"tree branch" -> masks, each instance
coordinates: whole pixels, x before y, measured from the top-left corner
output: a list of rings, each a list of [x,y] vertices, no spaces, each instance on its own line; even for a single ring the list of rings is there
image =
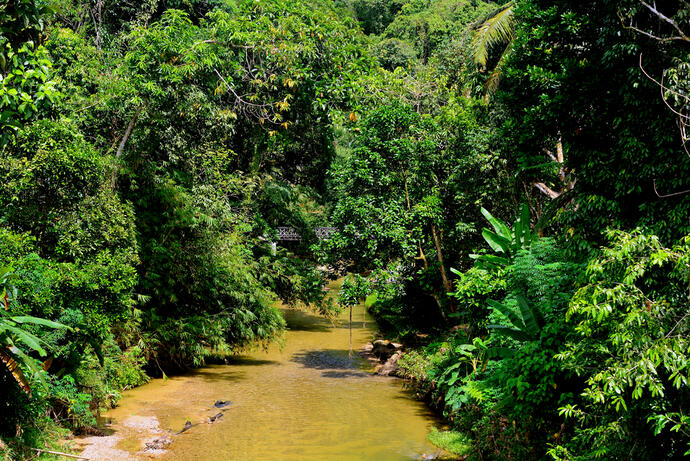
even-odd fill
[[[679,33],[683,40],[690,41],[690,37],[686,36],[684,32],[681,29],[676,22],[666,16],[662,13],[656,9],[656,6],[653,7],[644,1],[640,0],[640,3],[647,8],[660,19],[669,24]]]
[[[561,195],[560,193],[555,191],[547,186],[542,182],[537,182],[533,184],[538,190],[539,190],[543,193],[548,196],[552,199],[556,199],[557,198]]]
[[[143,103],[137,107],[134,115],[130,121],[116,153],[116,159],[120,158],[123,152],[127,142],[131,134],[141,112],[143,108]]]
[[[66,457],[77,459],[85,460],[89,460],[90,458],[64,453],[62,452],[46,450],[30,447],[30,449],[40,453],[43,453],[56,455]]]
[[[655,194],[660,198],[665,198],[682,195],[689,193],[690,193],[690,190],[687,190],[673,193],[669,194],[662,195],[658,193],[656,185],[656,180],[657,179],[653,180],[653,186]]]

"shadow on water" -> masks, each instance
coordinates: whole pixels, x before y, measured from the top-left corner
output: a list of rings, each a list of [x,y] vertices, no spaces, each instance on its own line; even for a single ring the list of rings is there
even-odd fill
[[[294,354],[290,361],[304,365],[304,367],[323,371],[322,376],[330,378],[363,377],[369,377],[372,375],[361,370],[366,361],[355,353],[351,356],[349,350],[327,349],[307,351]]]
[[[190,375],[196,379],[200,379],[209,383],[220,382],[242,381],[245,377],[245,373],[237,370],[231,367],[227,367],[227,369],[221,368],[223,366],[215,366],[213,367],[209,367],[196,370]]]
[[[416,406],[414,411],[415,415],[420,416],[426,419],[433,420],[437,418],[437,416],[431,408],[427,405],[420,405]],[[408,401],[413,400],[419,400],[412,391],[403,388],[401,395],[397,395],[393,396],[393,399],[400,400]]]
[[[371,376],[370,374],[361,371],[355,370],[346,370],[342,371],[326,371],[322,372],[322,376],[328,378],[349,378],[353,377],[360,378]]]
[[[282,314],[287,324],[287,329],[293,331],[316,332],[329,332],[335,325],[326,319],[306,312],[290,309],[283,309]]]
[[[214,365],[192,371],[191,375],[209,382],[217,382],[240,381],[245,378],[245,373],[235,367],[240,366],[275,366],[280,365],[280,362],[272,360],[260,359],[249,356],[234,356],[228,357],[225,365]]]
[[[279,361],[272,360],[258,359],[253,357],[247,356],[233,356],[228,358],[227,359],[227,365],[253,366],[279,365],[281,365]]]

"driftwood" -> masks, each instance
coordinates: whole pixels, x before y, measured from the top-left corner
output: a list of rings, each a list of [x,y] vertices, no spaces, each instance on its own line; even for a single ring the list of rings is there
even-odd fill
[[[42,453],[57,455],[70,458],[86,460],[90,460],[90,458],[83,457],[81,456],[64,453],[56,451],[45,450],[36,448],[30,448],[33,450]]]

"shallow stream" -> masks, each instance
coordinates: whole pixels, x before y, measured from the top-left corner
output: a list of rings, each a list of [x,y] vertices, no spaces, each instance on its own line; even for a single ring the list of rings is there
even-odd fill
[[[228,365],[209,366],[183,376],[154,380],[148,384],[125,393],[119,407],[107,413],[115,434],[120,433],[114,447],[135,459],[143,458],[141,433],[121,427],[123,421],[155,417],[164,433],[180,431],[188,420],[194,424],[189,430],[171,437],[173,442],[157,457],[162,460],[322,460],[392,461],[417,459],[436,454],[437,449],[426,441],[428,430],[439,423],[424,404],[415,400],[403,387],[402,380],[372,375],[370,365],[356,353],[375,333],[377,327],[361,304],[353,310],[352,344],[355,351],[351,354],[347,314],[333,322],[299,311],[283,309],[288,327],[282,346],[277,345],[232,359]],[[232,404],[223,409],[223,417],[210,425],[207,420],[220,411],[213,404],[218,400],[231,400]]]

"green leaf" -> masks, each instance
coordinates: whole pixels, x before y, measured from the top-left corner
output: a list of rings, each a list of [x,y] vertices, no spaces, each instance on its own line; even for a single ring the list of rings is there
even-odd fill
[[[31,316],[18,316],[16,317],[12,317],[12,320],[20,324],[24,323],[28,323],[45,326],[52,328],[58,329],[63,328],[72,330],[69,326],[60,323],[45,319]]]
[[[487,303],[493,308],[498,311],[506,317],[507,317],[513,326],[521,328],[525,326],[521,318],[507,306],[498,302],[494,300],[487,300]]]
[[[11,326],[6,326],[5,329],[9,332],[13,333],[18,339],[20,341],[32,349],[38,352],[41,356],[45,356],[46,354],[45,350],[40,346],[40,339],[33,335],[19,328]]]
[[[497,359],[509,358],[515,355],[515,350],[507,347],[492,347],[487,350],[487,354],[488,358]]]
[[[543,324],[543,319],[540,312],[535,308],[529,305],[528,301],[523,296],[519,295],[516,297],[522,316],[523,323],[525,327],[525,332],[534,337],[538,337],[540,330],[540,325]]]
[[[502,221],[492,216],[489,211],[482,207],[481,212],[485,218],[489,221],[497,233],[506,239],[510,240],[512,233],[508,225]]]
[[[495,45],[499,43],[507,43],[511,41],[513,36],[513,8],[514,2],[508,2],[497,10],[487,19],[480,26],[474,36],[472,42],[472,57],[475,63],[485,67],[487,63],[490,49]]]
[[[506,266],[510,264],[510,260],[507,258],[495,255],[476,255],[472,254],[469,258],[482,262],[487,263],[490,265],[497,265]]]
[[[495,251],[501,253],[505,253],[509,254],[511,249],[511,241],[493,232],[488,229],[484,228],[482,231],[482,235],[491,248]]]
[[[529,341],[533,338],[522,330],[515,328],[502,325],[488,325],[487,328],[500,335],[509,337],[519,341],[525,342]]]

